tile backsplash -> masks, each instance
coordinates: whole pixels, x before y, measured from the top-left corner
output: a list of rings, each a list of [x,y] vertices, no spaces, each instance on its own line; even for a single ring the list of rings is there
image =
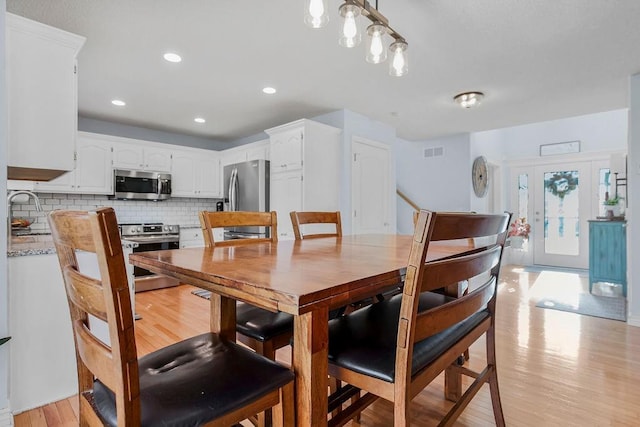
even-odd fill
[[[182,226],[199,224],[198,212],[204,210],[215,210],[218,199],[184,198],[173,198],[165,201],[155,202],[151,201],[115,200],[110,200],[108,196],[98,195],[43,193],[37,193],[44,212],[37,212],[32,199],[25,202],[16,199],[12,204],[12,212],[13,218],[31,218],[35,220],[31,227],[31,232],[38,233],[48,233],[49,229],[46,216],[50,211],[58,209],[91,210],[101,207],[109,206],[114,208],[119,223],[160,222],[167,224],[177,224]]]

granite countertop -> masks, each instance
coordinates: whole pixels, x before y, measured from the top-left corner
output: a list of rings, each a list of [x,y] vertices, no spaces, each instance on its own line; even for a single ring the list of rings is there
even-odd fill
[[[7,253],[7,257],[14,257],[36,255],[55,254],[56,252],[52,239],[51,234],[30,234],[32,235],[11,236],[11,238],[8,242]],[[138,243],[126,240],[122,240],[123,248],[134,248],[138,246]]]

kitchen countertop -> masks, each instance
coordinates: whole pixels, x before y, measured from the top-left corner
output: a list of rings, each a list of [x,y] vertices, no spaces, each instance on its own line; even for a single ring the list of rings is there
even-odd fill
[[[11,236],[11,237],[8,243],[7,257],[14,257],[36,255],[54,254],[56,253],[51,234],[30,234],[32,235]],[[134,248],[138,246],[138,243],[126,240],[122,240],[123,248]]]

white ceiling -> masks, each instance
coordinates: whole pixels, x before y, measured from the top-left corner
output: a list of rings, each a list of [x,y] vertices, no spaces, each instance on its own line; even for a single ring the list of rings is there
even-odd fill
[[[373,65],[364,61],[364,43],[356,49],[344,49],[337,44],[339,0],[329,0],[330,22],[327,28],[312,30],[303,25],[303,0],[171,0],[7,0],[8,11],[87,37],[79,58],[79,108],[81,116],[230,141],[300,118],[307,118],[345,108],[396,127],[399,138],[419,140],[450,134],[493,129],[628,107],[628,76],[640,72],[640,0],[379,0],[379,9],[389,20],[390,25],[409,41],[410,75],[400,78],[387,75],[387,64]],[[452,102],[453,95],[466,90],[482,90],[487,96],[479,109],[463,110]],[[175,51],[184,58],[181,64],[172,64],[161,59],[165,51]],[[128,103],[123,109],[112,106],[109,100],[119,97]],[[268,97],[260,90],[267,85],[277,88],[277,94]],[[200,126],[192,121],[195,116],[206,117],[207,123]]]

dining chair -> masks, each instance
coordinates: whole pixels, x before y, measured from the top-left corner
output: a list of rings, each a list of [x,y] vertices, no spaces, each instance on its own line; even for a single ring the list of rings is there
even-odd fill
[[[485,382],[489,383],[495,421],[498,426],[505,426],[499,392],[496,366],[495,329],[496,294],[501,258],[511,214],[489,215],[462,213],[436,213],[422,210],[418,216],[408,262],[405,282],[402,294],[330,321],[329,330],[329,374],[367,393],[330,420],[329,426],[340,426],[380,397],[394,403],[394,426],[408,426],[410,422],[410,401],[444,371],[446,384],[461,388],[460,374],[465,374],[475,379],[463,394],[455,390],[447,398],[458,398],[439,425],[452,425]],[[493,237],[492,243],[443,258],[425,262],[430,242],[446,242],[472,238]],[[487,363],[480,374],[458,364],[460,354],[482,336],[486,336]],[[473,287],[466,295],[455,298],[429,291],[468,279]]]
[[[299,240],[314,238],[331,237],[338,237],[342,236],[342,229],[340,211],[332,212],[309,212],[311,211],[305,212],[291,211],[290,216],[296,241]],[[330,233],[328,228],[324,228],[320,230],[316,228],[315,233],[303,233],[304,227],[313,225],[317,227],[322,227],[325,225],[331,225],[332,223],[335,228]]]
[[[295,411],[292,406],[294,376],[290,370],[235,343],[227,341],[213,333],[205,333],[173,344],[138,358],[132,307],[120,237],[114,210],[108,207],[93,211],[53,211],[48,218],[65,285],[74,336],[79,387],[79,425],[103,426],[228,426],[275,406],[279,425],[292,425]],[[90,315],[105,322],[108,328],[108,338],[97,336],[92,328]],[[95,254],[97,269],[78,262],[80,252]]]
[[[266,242],[277,243],[277,212],[219,211],[200,211],[199,217],[206,247],[236,246]],[[236,325],[237,339],[258,353],[270,359],[275,361],[277,350],[290,344],[293,334],[293,316],[287,313],[270,311],[244,302],[236,302]],[[243,227],[245,226],[257,226],[264,227],[269,233],[269,237],[257,238],[239,238],[221,241],[215,241],[213,229],[221,227]],[[272,417],[269,410],[253,421],[259,426],[270,426]]]
[[[277,212],[216,211],[200,211],[199,216],[206,247],[223,246],[235,246],[265,242],[277,243]],[[280,312],[274,312],[242,302],[238,302],[236,308],[236,328],[238,335],[238,340],[269,359],[275,360],[275,351],[288,345],[293,335],[293,316],[289,314]],[[215,241],[213,232],[213,228],[224,227],[238,227],[241,226],[259,226],[268,228],[270,237],[235,239],[220,241]]]

